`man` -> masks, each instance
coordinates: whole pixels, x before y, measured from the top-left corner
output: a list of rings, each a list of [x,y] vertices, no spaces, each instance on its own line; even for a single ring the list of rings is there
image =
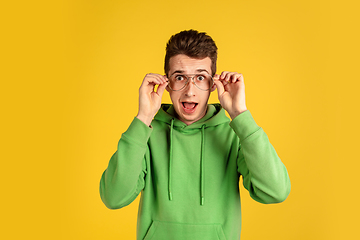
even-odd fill
[[[244,81],[242,74],[233,72],[223,72],[219,75],[215,74],[216,70],[217,48],[212,38],[205,33],[190,30],[181,32],[171,37],[166,47],[165,66],[166,75],[146,74],[139,91],[139,112],[119,141],[117,152],[112,156],[107,169],[102,176],[100,184],[100,195],[107,208],[117,209],[128,205],[142,192],[138,216],[137,239],[162,239],[183,240],[194,239],[199,240],[226,239],[231,240],[240,238],[241,224],[241,213],[239,189],[239,178],[242,174],[244,187],[248,190],[252,198],[261,203],[276,203],[284,201],[290,192],[290,182],[286,168],[281,162],[263,130],[258,127],[246,107]],[[217,88],[220,104],[208,104],[209,94]],[[165,89],[169,92],[172,104],[161,104],[161,99]],[[225,114],[225,110],[230,114],[231,122]]]

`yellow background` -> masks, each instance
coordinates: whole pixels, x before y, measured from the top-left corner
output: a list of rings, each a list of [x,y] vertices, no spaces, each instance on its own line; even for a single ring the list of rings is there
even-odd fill
[[[253,201],[242,186],[243,224],[242,239],[358,239],[359,209],[359,111],[359,1],[292,0],[200,1],[195,0],[173,1],[87,1],[15,1],[0,4],[1,40],[1,62],[0,66],[1,90],[1,239],[135,239],[138,199],[127,207],[120,210],[109,210],[101,202],[98,191],[100,177],[117,145],[118,140],[137,112],[139,86],[146,72],[163,73],[163,62],[166,42],[172,34],[191,28],[206,32],[214,38],[219,48],[218,73],[225,70],[242,72],[245,78],[247,106],[260,126],[264,129],[288,170],[292,184],[291,194],[284,203],[276,205],[262,205]],[[211,97],[210,102],[217,102],[216,92]],[[162,102],[171,102],[166,92]]]

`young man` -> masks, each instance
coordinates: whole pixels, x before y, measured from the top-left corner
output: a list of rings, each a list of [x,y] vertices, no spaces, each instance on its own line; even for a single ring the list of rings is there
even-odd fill
[[[239,178],[242,174],[244,187],[248,190],[252,198],[261,203],[276,203],[284,201],[290,192],[290,182],[286,168],[281,162],[263,130],[256,124],[246,107],[244,81],[242,74],[231,72],[226,72],[216,75],[217,48],[214,41],[205,33],[190,30],[181,32],[171,37],[166,47],[165,66],[166,75],[154,74],[146,74],[139,91],[139,112],[119,141],[117,152],[112,157],[107,168],[101,177],[100,192],[102,200],[108,208],[115,209],[121,208],[129,204],[141,193],[141,197],[138,216],[137,239],[174,240],[210,240],[214,239],[231,240],[240,238],[241,224],[241,213],[239,189]],[[217,89],[220,104],[208,104],[209,93]],[[161,99],[165,88],[169,93],[173,104],[161,104]],[[225,110],[230,114],[231,122],[225,114]],[[157,92],[153,91],[158,84]]]

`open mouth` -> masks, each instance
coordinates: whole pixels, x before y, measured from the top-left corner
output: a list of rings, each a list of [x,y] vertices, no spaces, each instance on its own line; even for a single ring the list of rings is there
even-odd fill
[[[199,103],[191,102],[181,102],[182,104],[183,110],[187,113],[193,113],[195,111],[198,104]]]

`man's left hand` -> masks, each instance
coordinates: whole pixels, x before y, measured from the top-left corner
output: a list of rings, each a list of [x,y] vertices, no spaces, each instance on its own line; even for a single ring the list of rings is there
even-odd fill
[[[216,74],[213,79],[215,84],[217,88],[219,101],[222,106],[229,114],[232,120],[237,116],[243,112],[247,110],[245,102],[245,88],[243,75],[240,73],[223,71],[220,76]]]

